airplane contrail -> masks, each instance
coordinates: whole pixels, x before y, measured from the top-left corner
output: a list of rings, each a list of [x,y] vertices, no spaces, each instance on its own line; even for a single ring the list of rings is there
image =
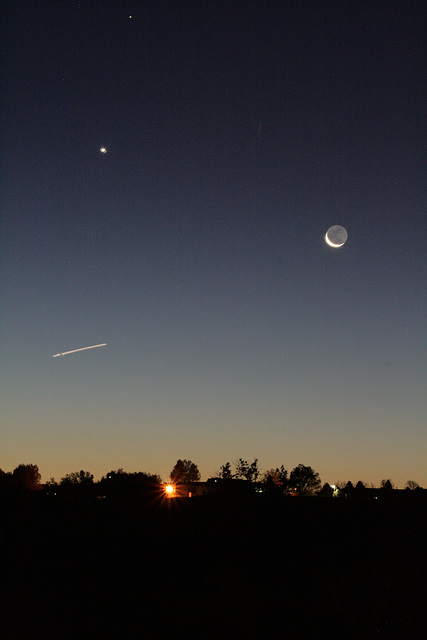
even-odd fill
[[[107,343],[101,343],[103,344],[99,344],[85,347],[61,353],[54,354],[52,357],[54,358],[82,351],[96,348],[100,347],[107,346]]]

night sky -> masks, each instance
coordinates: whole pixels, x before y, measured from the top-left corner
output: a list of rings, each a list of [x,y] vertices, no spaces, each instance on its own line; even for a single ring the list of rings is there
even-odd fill
[[[400,488],[410,478],[427,487],[426,370],[426,235],[423,21],[421,1],[157,1],[135,2],[23,0],[5,3],[2,30],[1,362],[1,468],[8,472],[21,463],[38,464],[43,481],[85,468],[98,479],[112,469],[158,473],[165,480],[178,458],[192,459],[206,480],[228,460],[257,457],[262,470],[282,465],[290,470],[299,463],[312,466],[325,482],[391,479]],[[349,241],[339,250],[326,245],[323,234],[334,223],[346,227]],[[53,354],[105,342],[108,346],[52,359]]]

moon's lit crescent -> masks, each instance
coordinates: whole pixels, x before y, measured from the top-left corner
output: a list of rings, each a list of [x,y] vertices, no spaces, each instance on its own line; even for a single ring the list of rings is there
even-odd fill
[[[340,248],[346,243],[348,236],[346,229],[340,225],[332,225],[327,231],[324,237],[325,241],[330,247],[335,248]]]
[[[336,244],[331,242],[328,236],[328,233],[326,233],[325,236],[325,240],[328,245],[334,248],[338,248],[342,247],[345,243]]]

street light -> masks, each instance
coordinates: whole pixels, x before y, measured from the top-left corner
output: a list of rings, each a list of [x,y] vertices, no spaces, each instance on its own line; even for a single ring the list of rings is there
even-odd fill
[[[165,491],[168,498],[173,497],[173,495],[175,492],[175,487],[171,484],[166,484],[165,487]]]

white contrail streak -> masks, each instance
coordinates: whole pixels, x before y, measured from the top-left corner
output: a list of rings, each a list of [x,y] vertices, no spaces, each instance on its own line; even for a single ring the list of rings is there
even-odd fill
[[[66,352],[54,354],[52,357],[54,358],[67,355],[78,352],[96,348],[100,347],[107,346],[107,343],[101,343],[103,344],[99,344],[73,350],[68,351]]]

